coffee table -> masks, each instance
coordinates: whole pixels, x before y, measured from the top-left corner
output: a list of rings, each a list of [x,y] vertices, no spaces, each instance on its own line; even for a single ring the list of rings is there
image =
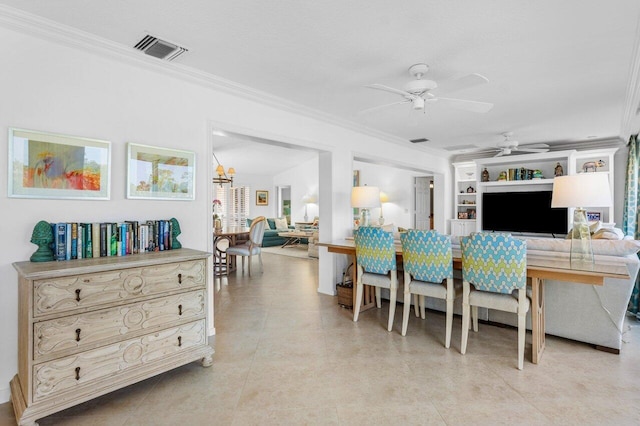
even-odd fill
[[[279,236],[287,239],[281,247],[282,248],[295,245],[300,243],[300,238],[307,238],[312,236],[312,232],[294,231],[287,231],[283,232],[278,233]]]

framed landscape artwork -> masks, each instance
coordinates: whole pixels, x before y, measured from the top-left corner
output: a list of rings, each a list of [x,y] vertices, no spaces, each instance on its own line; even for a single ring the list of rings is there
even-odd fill
[[[110,170],[111,144],[107,141],[28,130],[9,128],[8,197],[27,198],[77,199],[108,200],[110,196]]]
[[[268,191],[266,190],[257,190],[256,193],[256,205],[263,206],[267,206],[268,204]]]
[[[195,200],[195,152],[163,148],[129,143],[127,151],[128,166],[127,173],[127,199]]]

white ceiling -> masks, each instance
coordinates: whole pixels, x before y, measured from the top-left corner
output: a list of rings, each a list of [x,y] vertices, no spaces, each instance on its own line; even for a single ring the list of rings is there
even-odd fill
[[[500,134],[510,130],[521,144],[569,142],[606,139],[625,139],[640,127],[637,111],[640,97],[638,45],[640,0],[597,1],[593,0],[479,0],[471,1],[429,0],[323,0],[237,1],[203,0],[177,1],[161,0],[113,0],[100,2],[81,0],[0,0],[1,3],[130,47],[147,32],[190,49],[173,63],[193,68],[366,127],[406,141],[424,137],[430,140],[421,145],[446,150],[448,154],[466,152],[461,146],[492,147],[504,139]],[[482,114],[458,110],[437,103],[428,105],[424,113],[413,111],[409,104],[397,105],[359,116],[358,111],[402,99],[397,95],[363,87],[368,84],[378,83],[402,89],[411,78],[408,67],[421,61],[431,66],[426,78],[440,82],[477,72],[490,80],[488,84],[452,93],[451,97],[494,103],[492,111]]]

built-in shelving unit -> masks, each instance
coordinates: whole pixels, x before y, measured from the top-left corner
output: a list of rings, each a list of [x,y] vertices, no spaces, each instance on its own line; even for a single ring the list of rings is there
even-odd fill
[[[544,191],[553,189],[553,180],[557,172],[563,175],[589,172],[608,173],[612,195],[614,186],[614,155],[618,148],[579,151],[573,150],[486,158],[467,162],[454,163],[455,194],[454,199],[454,217],[451,221],[450,231],[451,235],[467,235],[471,232],[481,230],[482,218],[482,194],[486,192],[530,191]],[[590,212],[600,213],[601,221],[605,223],[613,223],[614,213],[613,206],[609,207],[591,209],[587,206],[583,206]],[[475,220],[465,219],[462,213],[472,209],[475,214]],[[573,209],[569,209],[567,220],[570,227],[573,216]],[[534,170],[542,171],[542,178],[532,178]],[[483,172],[489,176],[487,181],[483,181]],[[516,179],[517,171],[521,171],[519,175],[525,179]],[[467,193],[467,188],[473,188],[474,193]],[[502,172],[503,178],[498,180]],[[515,206],[504,206],[508,208]]]
[[[455,192],[454,197],[454,217],[450,222],[450,235],[467,235],[476,230],[477,198],[477,181],[476,166],[475,162],[462,162],[453,164],[454,168],[455,178],[454,188]]]

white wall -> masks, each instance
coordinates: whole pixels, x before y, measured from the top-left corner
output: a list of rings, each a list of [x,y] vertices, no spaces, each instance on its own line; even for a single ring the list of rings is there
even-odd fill
[[[319,216],[319,181],[318,158],[300,163],[296,166],[274,176],[274,186],[290,186],[291,204],[291,220],[292,224],[304,221],[305,205],[302,200],[305,195],[314,195],[317,201],[315,204],[309,204],[307,210],[309,222],[316,216]]]
[[[353,166],[355,170],[360,170],[360,185],[375,186],[379,187],[381,192],[386,193],[389,198],[389,202],[385,203],[382,207],[385,224],[393,224],[400,227],[409,228],[413,227],[414,191],[414,177],[417,173],[392,167],[366,163],[358,161],[354,161]],[[380,214],[380,208],[371,209],[371,219],[376,224]]]
[[[29,242],[33,228],[38,221],[112,221],[176,217],[181,225],[180,240],[183,246],[203,250],[211,250],[211,143],[210,126],[239,133],[281,141],[323,150],[319,193],[322,199],[319,210],[326,227],[321,227],[321,239],[327,241],[347,235],[351,229],[351,217],[348,199],[351,185],[351,163],[354,152],[374,152],[381,157],[414,167],[425,168],[448,175],[448,162],[442,158],[311,118],[232,94],[227,90],[214,90],[210,80],[197,77],[181,78],[170,65],[160,68],[152,58],[130,59],[131,51],[120,53],[115,48],[101,55],[85,48],[81,39],[21,22],[17,30],[0,27],[0,55],[4,58],[0,71],[0,144],[7,146],[7,127],[14,127],[107,140],[112,144],[111,196],[110,201],[23,199],[8,198],[5,191],[0,199],[3,219],[0,226],[3,242],[0,246],[0,274],[3,278],[0,305],[0,403],[9,400],[8,383],[17,370],[17,277],[11,263],[28,259],[37,247]],[[196,155],[196,201],[165,201],[129,200],[125,198],[126,162],[126,142],[195,151]],[[342,259],[323,250],[320,256],[320,292],[333,294]],[[0,155],[0,170],[7,170],[7,155]],[[7,174],[1,173],[0,188],[7,188]],[[275,215],[275,198],[270,200],[270,214]],[[271,181],[268,189],[273,197],[276,183]],[[292,193],[292,202],[303,195]]]
[[[238,174],[234,180],[234,186],[247,186],[250,188],[249,213],[249,217],[252,218],[259,216],[272,217],[276,217],[277,209],[277,198],[272,176],[251,174],[241,173],[243,174]],[[268,206],[260,206],[256,205],[256,190],[264,190],[268,191]]]

